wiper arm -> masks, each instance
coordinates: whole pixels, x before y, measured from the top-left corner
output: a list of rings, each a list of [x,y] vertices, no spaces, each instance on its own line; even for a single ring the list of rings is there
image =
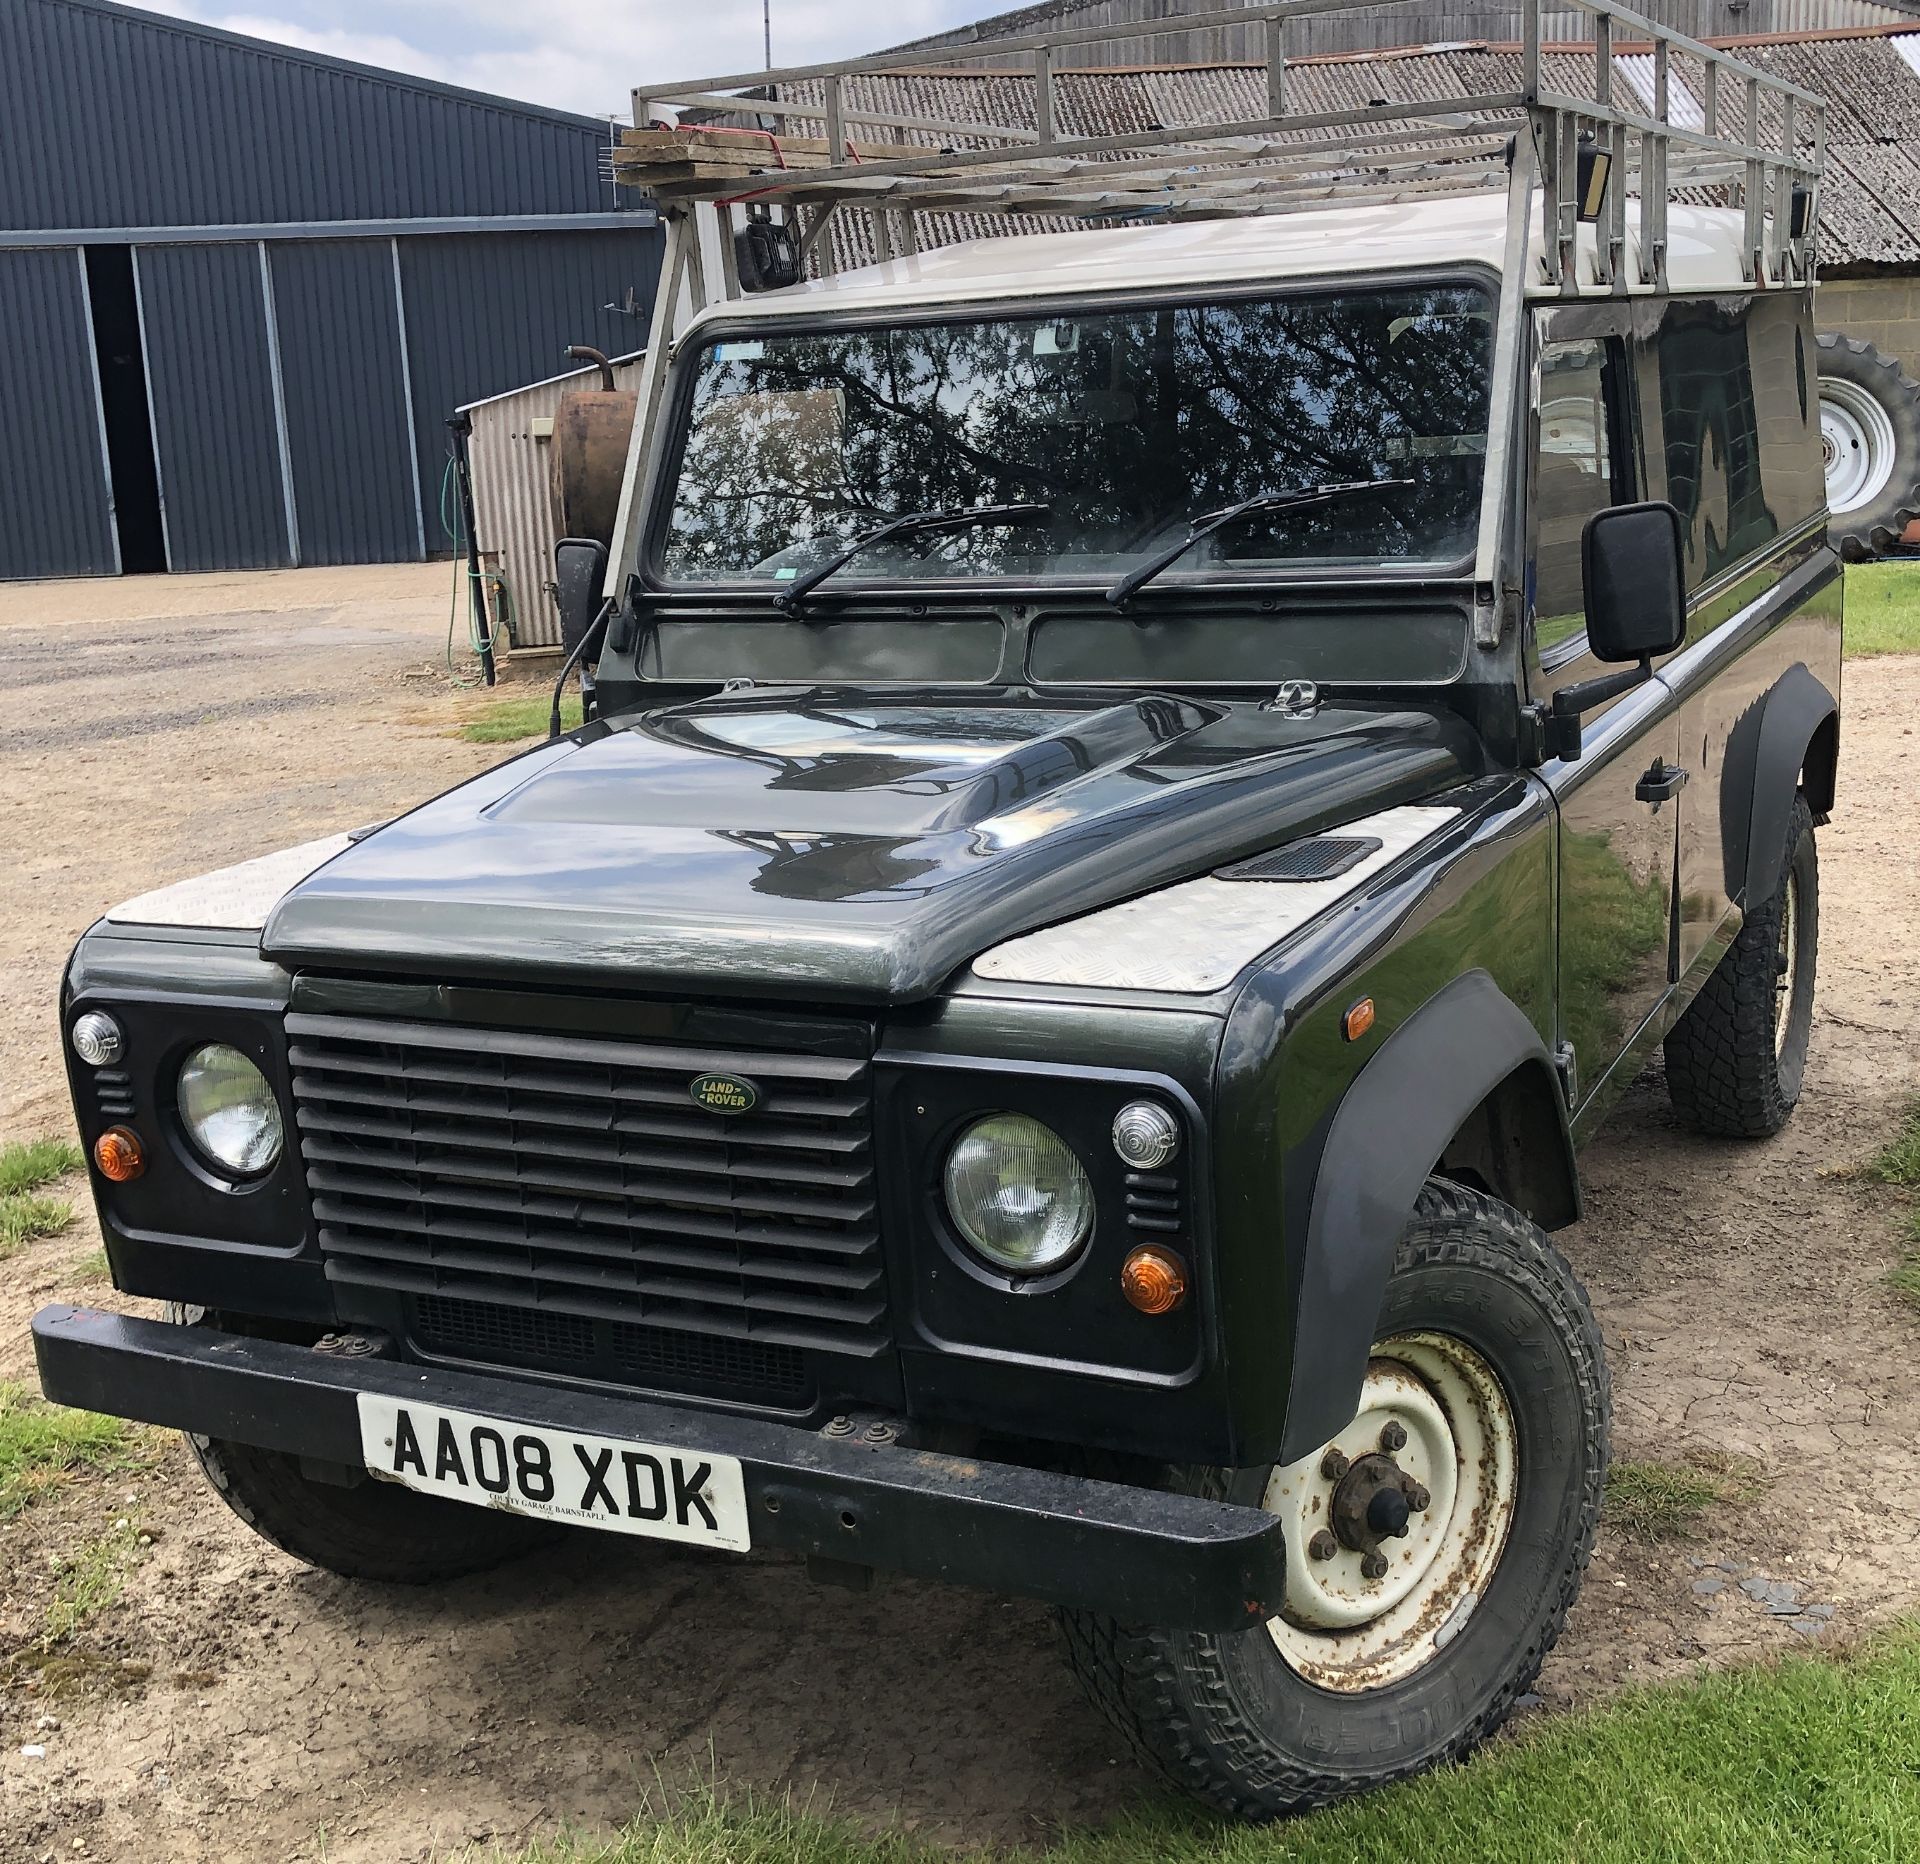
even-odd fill
[[[854,538],[846,546],[787,586],[775,597],[775,605],[788,615],[796,612],[809,594],[863,552],[894,537],[916,533],[963,530],[996,523],[1018,523],[1048,516],[1052,506],[1043,502],[929,510],[900,515]]]
[[[1416,482],[1405,479],[1372,479],[1321,484],[1288,492],[1262,494],[1207,512],[1191,522],[1184,538],[1122,576],[1105,592],[1108,603],[1122,609],[1139,589],[1163,572],[1205,537],[1246,517],[1290,510],[1368,492],[1410,487]]]

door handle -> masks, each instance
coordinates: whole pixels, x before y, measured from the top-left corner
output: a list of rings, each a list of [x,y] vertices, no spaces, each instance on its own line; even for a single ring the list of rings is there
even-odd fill
[[[1688,782],[1690,773],[1686,768],[1657,761],[1640,777],[1634,793],[1637,800],[1654,805],[1673,799]]]

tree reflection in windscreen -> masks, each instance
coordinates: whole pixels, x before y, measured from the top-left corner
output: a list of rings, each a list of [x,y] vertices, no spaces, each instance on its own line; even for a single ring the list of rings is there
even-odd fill
[[[906,511],[1046,500],[1051,514],[1037,524],[900,540],[860,559],[858,577],[1114,574],[1177,536],[1196,514],[1255,495],[1356,478],[1411,479],[1415,484],[1234,526],[1209,539],[1176,568],[1258,570],[1313,560],[1453,562],[1470,552],[1476,528],[1488,416],[1492,307],[1477,289],[1432,285],[1186,306],[722,339],[698,354],[690,420],[661,568],[670,582],[789,577],[862,531]]]

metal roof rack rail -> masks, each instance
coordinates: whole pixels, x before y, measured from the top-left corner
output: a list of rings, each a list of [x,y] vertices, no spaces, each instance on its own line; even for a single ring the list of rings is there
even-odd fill
[[[884,259],[920,246],[928,213],[1077,217],[1106,223],[1272,213],[1516,187],[1522,178],[1540,190],[1547,279],[1571,290],[1578,222],[1597,218],[1600,280],[1622,281],[1629,198],[1638,201],[1641,283],[1664,285],[1667,207],[1678,191],[1705,192],[1745,209],[1744,269],[1757,284],[1807,282],[1813,277],[1815,205],[1826,130],[1823,98],[1608,0],[1554,0],[1591,18],[1591,46],[1542,45],[1540,0],[1525,0],[1514,89],[1328,111],[1291,109],[1288,21],[1317,13],[1370,10],[1392,0],[1278,0],[1277,4],[1228,6],[1155,24],[1058,27],[953,46],[882,53],[827,63],[635,88],[634,124],[613,157],[617,178],[650,194],[669,215],[706,203],[719,210],[724,296],[739,292],[731,238],[735,208],[785,220],[796,257],[827,263],[826,222],[843,207],[869,216],[871,250]],[[1061,51],[1097,66],[1101,44],[1252,23],[1265,27],[1264,96],[1249,114],[1076,135],[1063,122]],[[965,115],[946,114],[935,78],[943,65],[962,69]],[[1627,51],[1651,60],[1651,83],[1618,63]],[[694,114],[674,124],[659,114],[667,109]],[[1510,159],[1523,142],[1531,160]]]

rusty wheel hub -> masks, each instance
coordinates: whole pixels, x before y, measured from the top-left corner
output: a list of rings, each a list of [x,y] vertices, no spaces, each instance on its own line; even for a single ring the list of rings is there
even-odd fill
[[[1273,1471],[1262,1503],[1288,1522],[1288,1592],[1285,1608],[1268,1626],[1283,1657],[1308,1680],[1335,1690],[1362,1690],[1397,1680],[1429,1661],[1465,1624],[1491,1576],[1510,1526],[1516,1473],[1512,1411],[1490,1367],[1469,1345],[1440,1335],[1422,1333],[1392,1337],[1376,1346],[1358,1414],[1337,1440],[1293,1466]]]

